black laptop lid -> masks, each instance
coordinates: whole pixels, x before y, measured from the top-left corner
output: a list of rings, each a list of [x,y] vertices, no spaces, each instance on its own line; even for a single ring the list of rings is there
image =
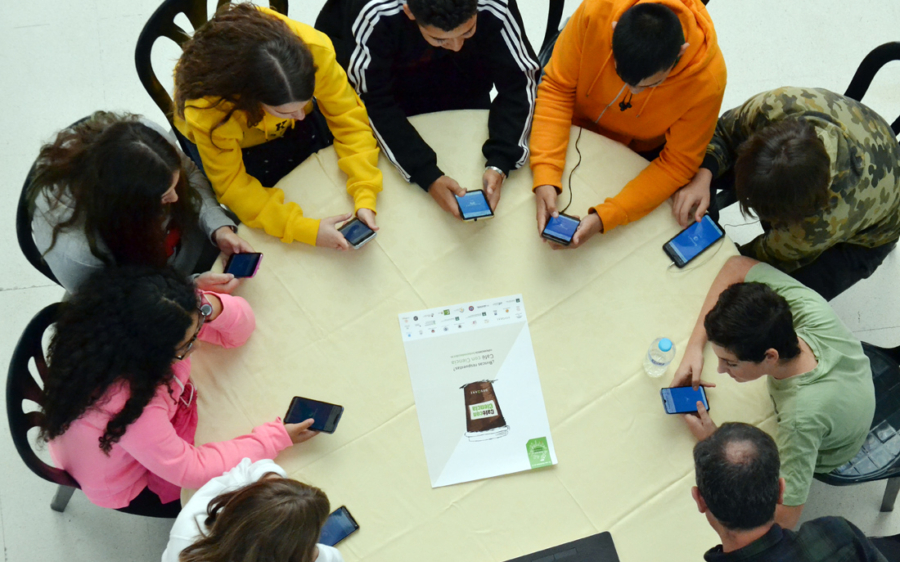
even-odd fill
[[[612,538],[608,531],[598,534],[507,561],[509,562],[619,562]]]

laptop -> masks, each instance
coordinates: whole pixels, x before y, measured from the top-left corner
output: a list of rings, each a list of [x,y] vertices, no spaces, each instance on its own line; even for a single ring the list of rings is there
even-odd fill
[[[619,562],[611,534],[607,532],[598,534],[507,561],[509,562]]]

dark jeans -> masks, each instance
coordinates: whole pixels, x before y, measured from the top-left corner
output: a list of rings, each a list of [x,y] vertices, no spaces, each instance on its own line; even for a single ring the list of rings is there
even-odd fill
[[[790,276],[821,295],[828,302],[861,280],[870,277],[887,256],[896,246],[895,242],[872,248],[846,243],[838,243],[824,251],[814,262],[789,273]],[[708,212],[713,219],[718,220],[720,210],[736,202],[733,174],[731,170],[711,183],[710,205]],[[761,220],[761,225],[766,232],[770,229],[769,224]],[[742,254],[748,255],[747,245],[740,248]]]
[[[148,488],[144,488],[140,494],[132,500],[128,506],[117,509],[117,511],[144,516],[159,518],[168,518],[175,519],[181,510],[181,502],[178,500],[163,504],[158,496]]]
[[[333,144],[334,139],[323,116],[314,102],[313,110],[304,120],[295,122],[294,127],[287,130],[282,137],[256,146],[242,149],[243,162],[248,174],[260,181],[264,187],[271,187],[311,155],[320,150]],[[175,132],[182,147],[200,169],[205,172],[197,147],[176,129]]]

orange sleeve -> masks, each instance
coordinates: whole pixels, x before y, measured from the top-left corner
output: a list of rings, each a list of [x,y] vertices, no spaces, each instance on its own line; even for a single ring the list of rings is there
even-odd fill
[[[530,164],[534,177],[533,189],[543,185],[553,185],[561,193],[562,179],[571,127],[585,34],[589,19],[584,12],[586,3],[582,3],[562,30],[556,43],[550,60],[546,67],[544,76],[539,86],[530,142],[531,157]]]
[[[701,100],[680,117],[666,132],[666,144],[659,156],[632,180],[624,186],[620,193],[593,208],[603,222],[603,232],[639,219],[650,213],[680,188],[688,183],[697,173],[715,129],[724,93],[724,84],[713,95]]]

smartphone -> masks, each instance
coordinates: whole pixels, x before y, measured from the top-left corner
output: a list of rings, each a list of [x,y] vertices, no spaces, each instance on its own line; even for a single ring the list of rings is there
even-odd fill
[[[300,423],[307,419],[311,418],[315,421],[310,428],[311,430],[329,433],[334,433],[344,410],[342,406],[295,396],[292,400],[288,410],[284,418],[284,423]]]
[[[356,217],[340,227],[338,229],[353,248],[357,249],[364,245],[375,237],[377,233]]]
[[[261,253],[237,253],[231,255],[224,269],[224,273],[231,273],[237,278],[245,278],[255,276],[260,266],[263,254]]]
[[[463,197],[456,196],[456,198],[461,216],[464,221],[475,221],[479,219],[493,218],[494,214],[487,200],[483,190],[468,191]]]
[[[695,391],[691,386],[685,387],[665,388],[660,391],[664,407],[667,414],[694,413],[698,411],[696,405],[699,400],[708,411],[710,409],[704,387],[700,387]]]
[[[334,546],[351,534],[359,529],[359,525],[352,516],[345,506],[342,506],[330,514],[323,527],[318,542],[328,546]]]
[[[724,231],[721,226],[708,215],[704,215],[700,222],[696,222],[685,229],[666,243],[662,248],[679,268],[683,267],[692,260],[724,236]]]
[[[557,217],[550,217],[542,233],[542,237],[546,239],[561,245],[568,246],[571,242],[573,236],[580,222],[578,219],[560,213]]]

